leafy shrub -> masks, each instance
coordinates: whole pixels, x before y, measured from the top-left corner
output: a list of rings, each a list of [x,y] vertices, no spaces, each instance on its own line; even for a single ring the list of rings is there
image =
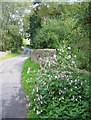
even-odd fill
[[[56,49],[60,48],[58,47],[63,45],[63,41],[64,42],[69,45],[72,46],[72,50],[75,55],[75,51],[78,57],[79,63],[80,63],[78,67],[81,69],[84,69],[89,70],[89,64],[88,66],[89,60],[89,45],[83,44],[89,42],[89,38],[88,25],[85,25],[87,29],[83,28],[83,26],[79,24],[79,26],[75,28],[76,25],[78,20],[70,19],[66,19],[65,21],[55,20],[57,19],[52,19],[46,22],[48,23],[45,25],[43,24],[41,29],[37,29],[37,32],[35,37],[34,38],[34,47],[38,49],[51,48],[56,48]],[[75,47],[76,46],[78,47]]]
[[[88,91],[89,89],[88,76],[84,74],[82,74],[76,71],[71,70],[69,67],[70,66],[76,68],[77,68],[76,64],[77,62],[76,55],[72,54],[71,49],[72,48],[68,47],[64,46],[64,47],[60,49],[57,51],[57,55],[53,55],[55,56],[51,58],[47,58],[47,60],[43,62],[42,61],[42,66],[38,73],[37,72],[38,77],[35,81],[35,85],[31,92],[30,96],[27,97],[27,99],[30,99],[29,105],[28,106],[34,110],[37,115],[39,115],[40,118],[54,118],[73,119],[88,119],[89,117],[89,103],[88,98],[89,100],[89,95]],[[31,73],[31,69],[29,67],[27,73],[29,74]],[[30,78],[29,81],[31,82]],[[44,66],[46,67],[43,67]]]
[[[7,33],[3,30],[1,30],[2,38],[2,42],[1,46],[3,51],[10,50],[13,52],[16,52],[20,47],[21,49],[22,41],[21,36],[19,32],[19,28],[17,26],[13,25],[11,26],[10,27],[8,31],[8,33]]]
[[[58,48],[58,46],[65,38],[66,40],[68,36],[67,36],[70,32],[70,28],[66,27],[64,27],[64,22],[63,22],[59,20],[52,19],[48,21],[46,25],[44,24],[43,26],[42,24],[42,28],[37,30],[36,36],[34,38],[34,47],[38,49],[43,48]]]

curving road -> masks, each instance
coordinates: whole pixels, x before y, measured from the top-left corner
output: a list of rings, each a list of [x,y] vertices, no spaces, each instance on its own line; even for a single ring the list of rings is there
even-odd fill
[[[0,62],[0,118],[26,118],[27,113],[26,111],[25,102],[26,104],[25,98],[24,100],[25,95],[22,88],[21,83],[21,74],[23,65],[25,61],[28,57],[30,54],[30,49],[26,48],[23,48],[23,52],[19,55],[15,57],[11,58],[1,61]]]

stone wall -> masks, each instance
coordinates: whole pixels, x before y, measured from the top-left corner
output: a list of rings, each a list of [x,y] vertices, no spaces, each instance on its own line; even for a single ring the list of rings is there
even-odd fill
[[[45,57],[52,57],[55,53],[56,55],[56,49],[32,49],[31,52],[31,61],[35,62],[36,63],[40,63],[40,59],[39,58],[45,59]]]

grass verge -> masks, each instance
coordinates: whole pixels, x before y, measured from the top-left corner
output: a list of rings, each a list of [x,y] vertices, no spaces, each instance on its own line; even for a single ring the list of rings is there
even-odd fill
[[[8,58],[15,57],[20,54],[23,50],[24,49],[20,49],[19,51],[15,53],[11,53],[4,57],[0,57],[0,61]]]
[[[37,64],[31,61],[30,58],[32,57],[28,57],[28,58],[25,62],[23,66],[22,75],[22,84],[25,94],[29,96],[31,95],[31,91],[33,88],[35,84],[35,82],[34,82],[37,77],[37,71],[38,71],[40,67],[39,68],[39,64]],[[38,118],[34,111],[30,109],[28,109],[29,115],[28,114],[27,118]],[[27,73],[29,67],[31,67],[32,68],[30,72],[31,73]],[[32,101],[27,101],[29,102],[33,101],[31,100]]]

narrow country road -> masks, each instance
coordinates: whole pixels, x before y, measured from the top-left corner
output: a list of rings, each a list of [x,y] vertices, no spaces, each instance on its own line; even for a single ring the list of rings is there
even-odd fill
[[[22,48],[24,49],[22,53],[19,55],[15,57],[7,59],[6,60],[0,61],[0,118],[26,118],[27,113],[26,110],[25,104],[26,102],[24,98],[25,98],[25,95],[22,88],[21,83],[21,78],[22,68],[25,61],[28,57],[30,54],[30,49],[26,48]]]

